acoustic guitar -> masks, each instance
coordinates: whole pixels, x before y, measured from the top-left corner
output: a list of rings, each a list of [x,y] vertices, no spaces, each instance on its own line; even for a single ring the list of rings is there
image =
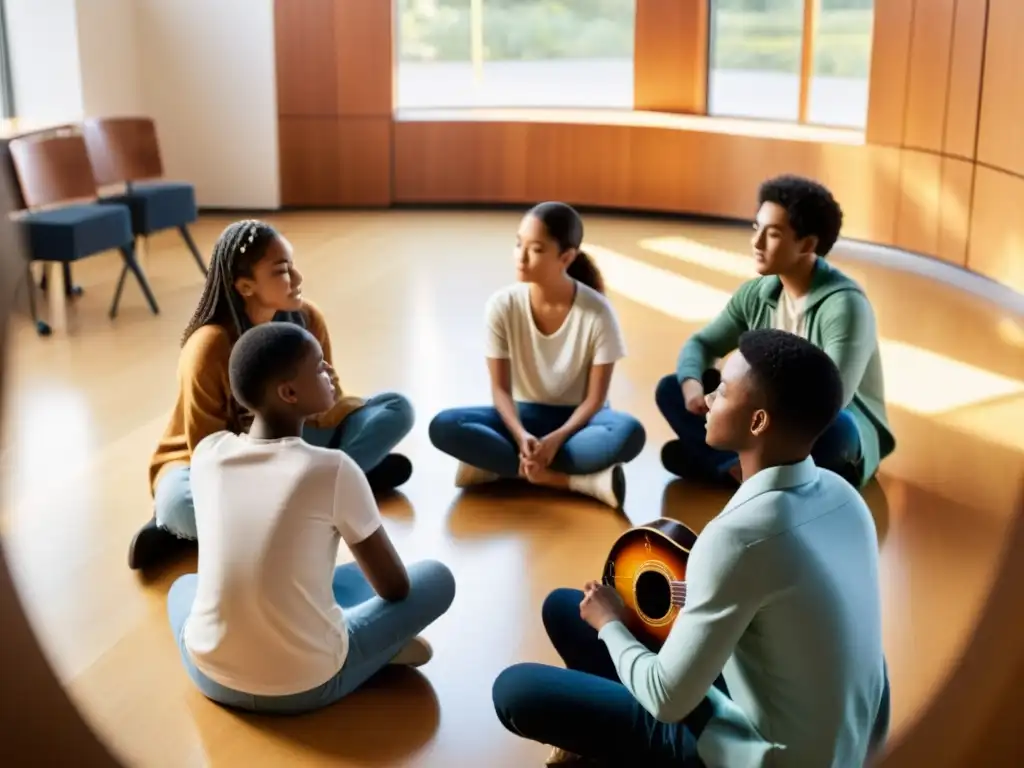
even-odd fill
[[[652,522],[632,528],[621,535],[612,546],[603,571],[602,582],[616,590],[626,605],[625,624],[637,639],[652,651],[657,652],[666,640],[673,623],[684,605],[686,597],[686,571],[690,552],[697,538],[696,534],[683,523],[667,518],[660,518]]]

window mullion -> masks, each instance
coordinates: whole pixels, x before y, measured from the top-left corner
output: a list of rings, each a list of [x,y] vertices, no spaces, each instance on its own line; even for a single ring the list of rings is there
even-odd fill
[[[820,0],[804,0],[802,39],[801,66],[799,92],[799,115],[798,119],[801,124],[808,122],[810,98],[810,85],[813,74],[814,64],[814,49],[816,34],[816,25]]]

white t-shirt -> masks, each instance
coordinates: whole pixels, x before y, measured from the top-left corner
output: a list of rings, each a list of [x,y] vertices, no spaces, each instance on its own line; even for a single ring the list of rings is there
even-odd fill
[[[775,318],[775,329],[785,331],[806,338],[805,308],[807,299],[806,295],[797,299],[792,298],[784,289],[780,292]]]
[[[184,628],[184,643],[199,671],[228,688],[254,695],[279,696],[308,691],[326,682],[341,669],[348,651],[348,634],[341,607],[335,601],[331,584],[341,537],[350,545],[361,542],[378,529],[381,518],[364,473],[345,452],[315,447],[298,438],[261,440],[220,431],[199,442],[192,457],[190,474],[199,544],[198,580],[196,598]]]
[[[486,305],[486,355],[491,359],[510,359],[513,400],[521,402],[577,406],[585,399],[591,367],[615,362],[626,356],[625,342],[614,309],[604,295],[577,281],[574,302],[562,326],[551,335],[543,335],[535,324],[530,304],[529,283],[517,283],[502,289],[491,296]]]

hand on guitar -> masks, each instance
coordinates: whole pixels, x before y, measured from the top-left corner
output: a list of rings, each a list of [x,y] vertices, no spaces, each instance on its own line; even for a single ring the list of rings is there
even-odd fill
[[[584,597],[580,605],[580,617],[598,632],[606,624],[613,621],[620,621],[624,618],[625,606],[621,598],[613,588],[603,585],[597,581],[589,581],[584,588]]]

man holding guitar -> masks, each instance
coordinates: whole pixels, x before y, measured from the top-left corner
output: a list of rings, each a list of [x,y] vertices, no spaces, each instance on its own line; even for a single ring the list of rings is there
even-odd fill
[[[889,690],[882,645],[876,533],[871,515],[859,493],[837,474],[817,467],[810,455],[816,440],[836,418],[843,402],[843,386],[837,367],[823,350],[787,331],[769,329],[746,332],[724,366],[720,386],[708,395],[707,444],[738,453],[744,482],[723,510],[695,540],[686,567],[686,601],[659,651],[653,652],[627,629],[624,603],[614,588],[590,581],[582,591],[559,589],[543,605],[544,626],[568,669],[522,663],[505,670],[494,683],[493,696],[498,718],[512,733],[556,747],[549,762],[623,766],[704,766],[708,768],[852,768],[864,765],[887,735]],[[726,686],[713,685],[721,674]]]

